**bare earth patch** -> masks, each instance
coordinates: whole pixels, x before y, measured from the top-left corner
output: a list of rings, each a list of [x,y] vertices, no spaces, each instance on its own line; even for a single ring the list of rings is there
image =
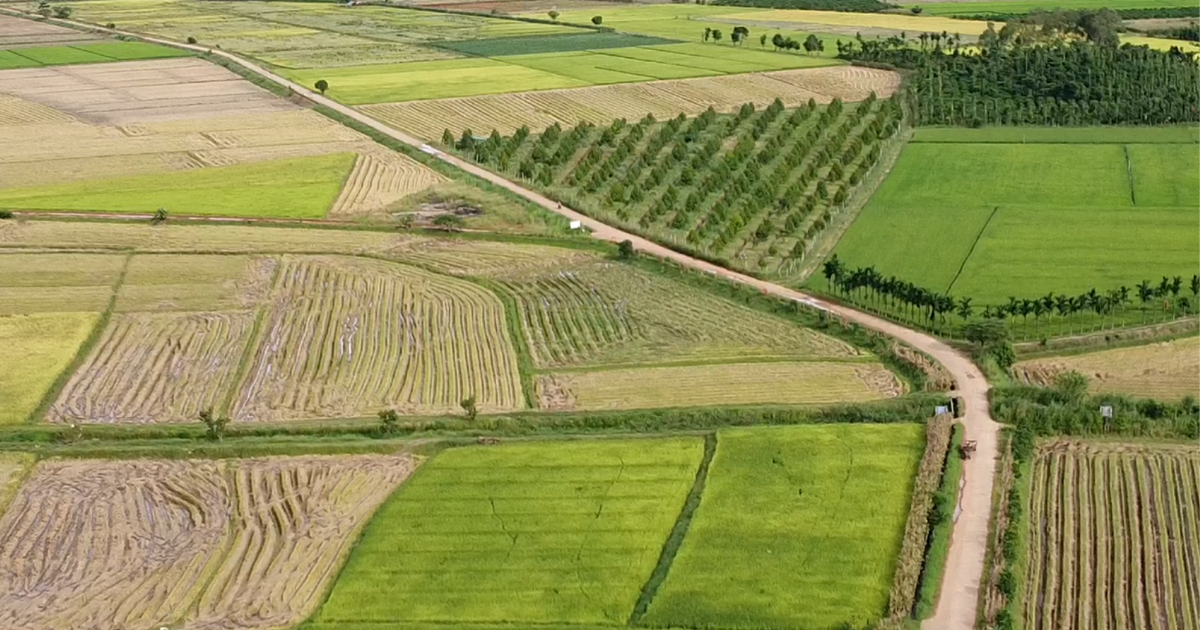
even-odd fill
[[[369,456],[265,458],[244,460],[138,461],[65,460],[41,462],[0,521],[0,625],[7,628],[70,628],[74,630],[132,630],[167,625],[184,628],[280,628],[294,625],[310,614],[361,527],[390,492],[412,472],[416,462],[405,456]]]
[[[427,139],[437,139],[446,128],[456,132],[466,129],[481,131],[497,130],[505,136],[524,125],[535,131],[557,124],[571,127],[583,121],[606,125],[617,117],[635,121],[649,113],[663,120],[680,114],[696,115],[711,107],[720,112],[732,111],[749,101],[764,106],[778,97],[789,107],[805,104],[811,99],[825,104],[837,97],[845,101],[857,101],[867,98],[873,90],[880,97],[888,97],[900,87],[900,76],[896,72],[851,66],[830,67],[592,87],[421,101],[367,105],[358,109],[394,127]]]
[[[58,46],[90,42],[104,39],[100,36],[33,20],[0,15],[0,50],[33,46]]]

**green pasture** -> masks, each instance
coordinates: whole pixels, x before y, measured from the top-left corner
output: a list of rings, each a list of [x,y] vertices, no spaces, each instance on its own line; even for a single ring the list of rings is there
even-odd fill
[[[126,213],[151,213],[164,207],[172,214],[302,218],[322,218],[336,198],[356,159],[353,152],[166,173],[0,190],[0,208],[27,210],[49,210]]]
[[[100,63],[117,61],[191,56],[188,52],[163,46],[139,42],[120,42],[115,41],[63,46],[32,47],[4,50],[0,50],[0,69],[6,69],[90,63]]]
[[[443,452],[421,467],[375,515],[349,558],[328,599],[314,619],[318,627],[351,627],[355,622],[512,623],[625,624],[681,510],[702,457],[703,445],[699,438],[510,444],[492,447],[466,447]]]
[[[1028,298],[1050,293],[1078,294],[1094,288],[1103,291],[1169,275],[1194,275],[1200,239],[1195,226],[1200,187],[1200,160],[1194,143],[1097,144],[1099,130],[1090,130],[1085,144],[1027,144],[914,142],[907,146],[892,171],[835,248],[840,259],[851,268],[872,265],[879,273],[898,277],[935,291],[976,299],[976,306],[1006,302],[1008,297]],[[818,274],[809,282],[822,287],[825,279]],[[1115,130],[1114,139],[1128,137],[1128,130]]]
[[[0,370],[0,425],[24,422],[32,414],[55,381],[68,366],[90,333],[99,315],[95,313],[39,313],[26,315],[0,316],[0,364],[7,367]],[[0,269],[0,274],[17,271]]]
[[[834,425],[721,430],[703,498],[668,576],[650,608],[644,624],[656,627],[726,628],[807,628],[870,627],[885,612],[909,507],[913,477],[924,448],[924,428],[916,424],[895,425]]]
[[[1182,125],[1178,126],[1150,127],[1003,127],[998,126],[975,128],[939,127],[923,127],[916,129],[910,143],[968,143],[977,144],[988,143],[1011,144],[1158,144],[1195,144],[1200,141],[1200,127]]]
[[[1011,1],[949,2],[922,3],[918,2],[902,5],[906,8],[913,6],[921,6],[923,15],[952,16],[959,15],[1022,14],[1037,10],[1052,10],[1057,8],[1078,10],[1108,8],[1116,10],[1125,9],[1147,9],[1180,7],[1193,8],[1197,5],[1192,0],[1015,0]]]

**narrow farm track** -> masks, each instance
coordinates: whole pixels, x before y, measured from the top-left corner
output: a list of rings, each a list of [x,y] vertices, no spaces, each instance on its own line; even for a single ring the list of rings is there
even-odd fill
[[[828,302],[789,288],[742,274],[683,254],[590,218],[495,174],[453,156],[431,149],[419,139],[395,130],[357,111],[338,103],[244,59],[224,51],[95,26],[74,21],[48,20],[79,27],[128,36],[141,40],[218,56],[290,89],[300,96],[378,131],[396,140],[433,154],[442,161],[507,190],[588,228],[596,238],[612,242],[630,240],[636,250],[752,287],[764,293],[805,304],[898,339],[928,354],[941,363],[954,377],[958,393],[967,404],[964,417],[965,439],[977,441],[977,450],[973,458],[964,462],[964,487],[960,495],[960,514],[955,523],[941,592],[934,615],[921,626],[926,630],[967,630],[974,627],[991,513],[991,499],[998,449],[999,424],[990,417],[988,398],[989,385],[981,371],[964,355],[936,338],[845,306]],[[17,12],[0,9],[0,13],[23,15]]]

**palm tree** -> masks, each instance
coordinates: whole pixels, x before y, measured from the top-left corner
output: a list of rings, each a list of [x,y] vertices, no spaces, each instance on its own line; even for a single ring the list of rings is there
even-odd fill
[[[968,297],[964,297],[959,299],[957,310],[957,314],[962,318],[965,324],[973,312],[973,308],[971,304],[972,298]]]
[[[1138,297],[1142,305],[1142,323],[1145,323],[1147,305],[1154,296],[1154,291],[1149,280],[1144,280],[1136,287],[1137,291]]]

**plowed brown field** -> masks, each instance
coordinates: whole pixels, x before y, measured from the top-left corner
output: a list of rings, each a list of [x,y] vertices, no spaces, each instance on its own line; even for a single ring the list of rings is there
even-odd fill
[[[406,456],[349,456],[345,457],[300,457],[210,461],[49,461],[40,463],[0,521],[0,626],[7,628],[69,628],[73,630],[130,630],[163,626],[190,628],[282,628],[296,624],[312,611],[360,528],[389,493],[410,474],[416,462]]]
[[[571,127],[582,121],[605,124],[622,117],[632,121],[650,114],[661,120],[681,114],[696,115],[711,107],[720,112],[732,111],[749,101],[763,106],[779,98],[790,108],[812,100],[825,104],[837,97],[845,101],[861,101],[873,91],[880,97],[889,96],[899,88],[901,78],[895,72],[850,66],[833,67],[711,77],[472,97],[366,105],[358,109],[396,128],[430,140],[439,138],[446,128],[457,134],[466,128],[484,134],[494,129],[507,136],[523,125],[537,131],[556,123]]]

